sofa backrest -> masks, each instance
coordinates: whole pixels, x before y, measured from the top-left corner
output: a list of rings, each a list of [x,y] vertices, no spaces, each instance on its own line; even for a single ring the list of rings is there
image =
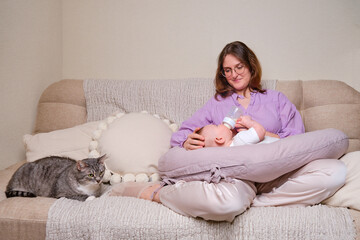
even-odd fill
[[[321,80],[303,81],[300,80],[296,81],[278,81],[276,90],[283,92],[295,105],[299,111],[304,122],[306,132],[328,128],[335,128],[341,130],[346,133],[350,140],[348,152],[360,150],[360,93],[343,82],[334,80]]]
[[[336,128],[341,130],[349,136],[350,140],[349,151],[360,150],[360,93],[344,83],[340,81],[330,80],[322,80],[304,81],[299,80],[295,81],[276,81],[276,90],[283,92],[295,105],[301,114],[303,119],[306,131],[312,131],[327,128]],[[83,80],[71,80],[67,79],[51,84],[43,93],[39,100],[37,116],[34,133],[47,132],[75,126],[87,122],[87,116],[85,96],[83,86]],[[196,88],[204,88],[203,84],[194,81],[193,86],[185,85],[189,88],[194,87],[193,92],[196,92]],[[145,90],[136,88],[139,90],[131,90],[142,92]],[[199,92],[210,92],[199,89]],[[160,87],[155,82],[154,86]],[[209,88],[214,88],[210,83]],[[198,103],[200,107],[204,103]],[[137,95],[136,91],[133,95]]]

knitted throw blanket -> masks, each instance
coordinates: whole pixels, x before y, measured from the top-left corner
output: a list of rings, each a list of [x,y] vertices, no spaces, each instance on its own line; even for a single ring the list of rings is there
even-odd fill
[[[200,108],[215,94],[213,79],[198,79],[155,80],[121,80],[91,79],[83,81],[87,110],[87,121],[95,121],[104,119],[112,114],[116,112],[136,112],[147,111],[152,114],[157,114],[178,124],[178,125],[188,118]],[[276,80],[267,80],[262,82],[263,88],[270,89],[275,89],[276,85]]]
[[[110,197],[105,195],[92,201],[82,202],[66,199],[59,199],[54,203],[49,212],[46,235],[48,240],[53,239],[94,239],[99,240],[104,239],[251,239],[258,240],[279,239],[322,239],[326,240],[333,239],[349,240],[355,238],[355,231],[352,219],[347,210],[343,208],[336,208],[320,205],[309,207],[271,207],[251,208],[236,218],[233,223],[223,222],[214,222],[182,216],[172,211],[160,204],[145,200],[127,197]]]

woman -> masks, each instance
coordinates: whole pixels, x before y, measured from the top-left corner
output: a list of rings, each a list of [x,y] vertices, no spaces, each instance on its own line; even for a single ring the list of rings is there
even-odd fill
[[[193,132],[198,127],[202,127],[209,124],[213,124],[217,125],[221,123],[226,113],[234,104],[243,110],[244,115],[248,115],[267,129],[267,135],[283,138],[292,135],[299,134],[304,132],[304,126],[300,115],[296,108],[282,93],[268,90],[262,90],[261,85],[261,77],[262,73],[260,64],[255,54],[243,42],[234,42],[225,46],[218,59],[218,66],[215,79],[216,95],[206,103],[205,106],[195,113],[191,118],[184,122],[178,132],[173,135],[171,141],[172,146],[182,146],[188,150],[192,150],[200,148],[204,146],[204,138],[200,135]]]
[[[199,181],[189,182],[181,182],[161,188],[157,185],[153,185],[140,192],[140,197],[146,199],[152,199],[161,203],[175,211],[184,215],[203,218],[207,220],[224,221],[231,221],[251,206],[306,206],[316,204],[334,194],[345,182],[346,168],[341,161],[329,159],[314,161],[296,170],[267,183],[257,183],[235,179],[232,183],[223,181],[217,184]],[[300,115],[296,108],[282,93],[271,90],[263,90],[261,86],[261,66],[255,54],[243,43],[238,41],[227,44],[220,54],[218,60],[218,66],[215,79],[216,94],[200,109],[189,119],[183,122],[178,132],[174,133],[171,139],[171,145],[182,147],[188,150],[193,150],[204,147],[204,137],[196,132],[199,128],[209,124],[220,124],[230,108],[235,105],[243,110],[244,115],[248,115],[263,126],[266,130],[266,135],[281,138],[297,134],[304,133],[304,126]]]

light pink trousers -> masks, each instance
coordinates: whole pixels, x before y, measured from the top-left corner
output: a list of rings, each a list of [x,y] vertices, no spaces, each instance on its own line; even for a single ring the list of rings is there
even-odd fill
[[[163,204],[176,212],[186,216],[200,217],[206,220],[223,221],[227,221],[232,222],[236,216],[242,213],[249,207],[266,206],[307,206],[319,203],[334,194],[345,183],[346,171],[346,167],[341,161],[333,159],[321,159],[309,163],[301,168],[280,177],[268,183],[256,183],[248,181],[235,180],[232,183],[223,181],[217,184],[199,181],[189,182],[180,181],[174,185],[166,186],[159,191],[160,199]]]

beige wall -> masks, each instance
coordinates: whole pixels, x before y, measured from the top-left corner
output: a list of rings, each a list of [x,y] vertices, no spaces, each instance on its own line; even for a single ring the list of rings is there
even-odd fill
[[[155,78],[210,77],[214,75],[217,56],[226,43],[236,40],[240,40],[248,44],[257,54],[263,66],[264,79],[300,79],[304,80],[315,79],[333,79],[342,80],[360,90],[360,15],[360,1],[318,0],[305,0],[299,1],[277,0],[270,1],[266,0],[185,0],[181,1],[155,0],[134,1],[130,0],[108,0],[104,1],[88,0],[63,0],[63,20],[64,38],[63,53],[64,59],[63,76],[81,78],[119,78],[142,79]]]
[[[270,1],[266,0],[185,0],[181,1],[161,0],[57,0],[0,0],[0,36],[1,126],[0,146],[2,157],[0,163],[0,169],[23,158],[22,134],[31,132],[35,116],[36,104],[42,90],[49,84],[62,78],[81,78],[149,79],[160,78],[213,77],[218,54],[226,43],[236,40],[240,40],[248,44],[257,54],[263,66],[264,78],[286,80],[333,79],[342,80],[360,91],[360,0],[307,0],[299,1],[277,0]]]
[[[41,93],[50,82],[58,80],[62,78],[61,19],[61,2],[57,1],[43,0],[0,0],[0,80],[1,84],[0,91],[0,108],[1,112],[0,137],[0,169],[18,161],[24,159],[24,147],[22,141],[22,136],[26,133],[30,133],[33,127],[36,111],[36,105]]]

